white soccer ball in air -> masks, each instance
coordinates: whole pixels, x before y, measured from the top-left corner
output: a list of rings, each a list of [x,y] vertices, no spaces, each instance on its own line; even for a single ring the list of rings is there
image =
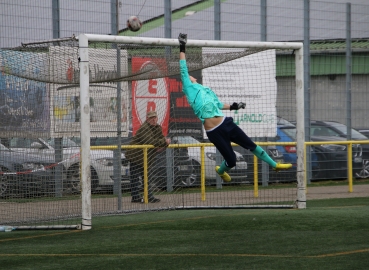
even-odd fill
[[[140,30],[142,26],[142,23],[137,16],[131,16],[127,21],[127,26],[131,31],[136,32]]]

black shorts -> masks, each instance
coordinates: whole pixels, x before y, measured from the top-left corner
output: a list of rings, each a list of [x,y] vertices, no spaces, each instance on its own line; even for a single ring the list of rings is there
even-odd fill
[[[235,143],[246,149],[253,151],[257,146],[244,132],[244,131],[235,124],[232,117],[225,117],[224,122],[214,129],[210,131],[206,131],[207,135],[209,139],[215,146],[219,151],[225,160],[228,167],[233,168],[236,164],[236,156],[231,145],[231,142]]]

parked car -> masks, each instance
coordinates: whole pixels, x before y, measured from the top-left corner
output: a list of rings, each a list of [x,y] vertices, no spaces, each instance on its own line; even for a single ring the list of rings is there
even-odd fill
[[[192,164],[192,161],[189,157],[187,148],[169,148],[165,151],[161,152],[156,156],[155,169],[150,172],[150,182],[153,186],[161,189],[165,189],[169,186],[176,187],[190,187],[194,185],[196,181],[196,172]],[[96,146],[117,145],[118,141],[117,137],[103,137],[101,138],[91,138],[91,146]],[[129,173],[128,173],[121,176],[125,187],[129,188],[130,184],[129,179]],[[122,164],[129,172],[129,161],[125,159],[124,153],[125,151],[123,148],[122,153]],[[121,145],[126,145],[130,143],[132,137],[123,137],[121,140]],[[172,139],[172,143],[176,143],[176,141]]]
[[[296,142],[296,129],[295,125],[288,121],[282,118],[278,117],[277,122],[277,131],[276,142]],[[284,145],[282,146],[277,146],[277,149],[281,152],[283,152],[283,158],[286,163],[292,163],[291,173],[294,175],[289,175],[296,180],[297,165],[297,161],[296,146],[292,145]],[[317,157],[312,148],[312,154],[311,156],[313,169],[315,172],[318,168],[317,162]]]
[[[311,121],[311,125],[310,134],[312,136],[318,134],[325,136],[339,137],[347,140],[347,126],[338,122],[332,121],[319,121],[313,120],[315,121]],[[359,178],[365,178],[369,177],[368,170],[365,168],[369,166],[369,144],[361,144],[362,150],[363,151],[362,156],[363,163],[362,170],[359,172],[355,173],[355,176]],[[351,129],[351,139],[354,140],[369,140],[365,135],[354,129]]]
[[[347,139],[347,126],[338,122],[332,121],[320,121],[312,120],[310,126],[311,124],[310,135],[312,136],[317,135],[322,136],[326,136],[341,137],[345,139]],[[354,140],[368,140],[368,138],[358,130],[352,128],[351,131],[351,139]],[[363,151],[363,158],[369,158],[369,145],[364,144],[362,145]]]
[[[311,148],[312,156],[311,154],[312,166],[312,180],[329,179],[343,179],[347,178],[347,145],[327,144],[322,144],[320,145],[313,145]],[[291,123],[278,124],[280,132],[276,141],[296,141],[296,127]],[[352,165],[353,165],[353,174],[359,173],[362,168],[362,150],[360,144],[355,144],[352,149],[353,153]],[[340,137],[325,136],[314,134],[316,135],[311,136],[311,141],[343,141],[346,140]],[[292,154],[290,157],[294,158]]]
[[[322,121],[312,120],[310,123],[310,136],[324,136],[339,137],[347,139],[347,126],[341,123],[333,121]],[[351,131],[351,140],[368,140],[368,137],[360,131],[352,128]],[[363,159],[369,159],[369,144],[362,144],[361,146],[363,150]],[[364,128],[363,131],[364,133],[367,132]]]
[[[53,174],[54,168],[48,159],[35,155],[15,152],[0,143],[0,198],[7,197],[19,197],[34,196],[46,192],[45,188],[50,183],[48,182]]]
[[[368,139],[369,139],[369,129],[367,128],[357,128],[359,129],[355,129],[362,134]]]
[[[363,178],[369,178],[369,159],[367,159],[367,155],[363,153],[363,167],[358,176],[356,177]],[[367,128],[358,128],[360,129],[355,129],[369,139],[369,129]],[[369,147],[365,144],[362,144],[363,148],[365,147],[365,148]]]
[[[291,181],[291,178],[295,177],[296,173],[291,170],[278,172],[278,174],[274,171],[272,167],[267,164],[269,173],[268,178],[268,182],[278,182]],[[252,152],[239,146],[233,148],[238,152],[242,154],[247,164],[247,174],[249,181],[253,182],[254,172],[254,156]],[[274,145],[267,145],[269,146],[263,147],[268,154],[273,160],[277,162],[285,163],[288,162],[284,160],[283,152]],[[258,159],[258,170],[259,176],[258,178],[260,183],[262,180],[262,167],[263,161],[260,159]],[[287,177],[285,176],[290,175]]]
[[[347,126],[338,122],[332,121],[322,121],[312,120],[311,123],[310,135],[312,136],[316,135],[325,136],[331,136],[334,141],[336,138],[343,138],[347,140]],[[365,178],[369,177],[369,144],[361,144],[362,152],[362,167],[360,171],[355,173],[355,178]],[[369,140],[366,136],[359,131],[351,128],[351,140]],[[364,132],[367,130],[363,129],[362,131]],[[336,140],[342,140],[338,139]]]
[[[231,176],[232,180],[229,184],[241,183],[246,181],[247,175],[247,164],[241,154],[235,151],[236,157],[236,166],[227,173]],[[213,146],[209,147],[205,147],[205,179],[208,181],[216,179],[216,174],[215,169],[216,165],[216,148]],[[201,151],[200,147],[188,147],[188,153],[192,162],[194,169],[198,184],[200,184],[200,180],[201,172],[200,174],[201,164]],[[172,143],[185,144],[197,144],[202,143],[191,136],[174,136],[172,139]]]
[[[113,151],[109,150],[91,150],[91,192],[97,192],[101,190],[111,190],[114,184],[113,163]],[[62,145],[63,161],[60,163],[63,164],[63,172],[66,176],[63,182],[63,192],[76,193],[80,193],[80,146],[74,141],[65,137],[62,140]],[[36,138],[38,139],[20,138],[10,138],[8,140],[9,148],[15,152],[31,154],[41,157],[46,158],[51,162],[55,162],[55,139],[52,138],[48,139]],[[127,174],[127,169],[126,164],[122,164],[122,174]]]

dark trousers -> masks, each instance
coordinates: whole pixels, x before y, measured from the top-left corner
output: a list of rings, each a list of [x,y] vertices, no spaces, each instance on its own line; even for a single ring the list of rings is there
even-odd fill
[[[143,197],[143,192],[144,178],[144,169],[143,165],[139,165],[135,163],[130,162],[130,177],[131,195],[133,200],[139,199]],[[150,182],[149,181],[148,195],[148,199],[153,198],[153,196],[152,191],[150,186]]]
[[[235,143],[246,149],[253,151],[257,146],[244,132],[244,131],[235,124],[232,117],[225,117],[225,118],[222,124],[213,130],[206,132],[209,139],[215,146],[219,151],[227,163],[227,167],[233,168],[236,164],[236,156],[231,145],[231,142]]]

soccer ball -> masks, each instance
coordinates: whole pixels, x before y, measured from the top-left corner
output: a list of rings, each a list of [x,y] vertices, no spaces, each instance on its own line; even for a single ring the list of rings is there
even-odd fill
[[[142,23],[137,16],[131,16],[127,21],[127,26],[131,31],[136,32],[140,30],[142,26]]]

